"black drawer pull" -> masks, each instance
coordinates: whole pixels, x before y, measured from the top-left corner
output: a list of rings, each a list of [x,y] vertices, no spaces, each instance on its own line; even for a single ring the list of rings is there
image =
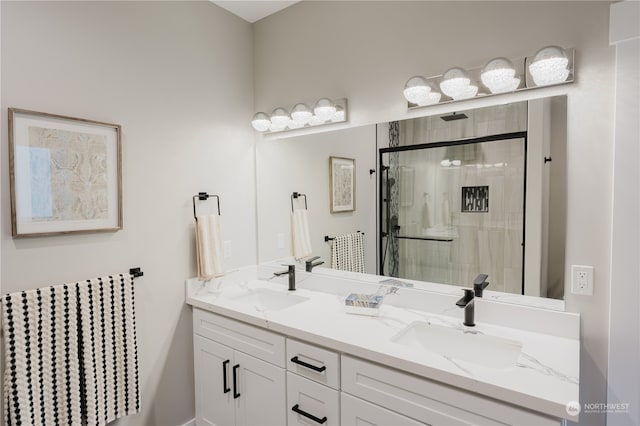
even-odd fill
[[[322,372],[326,370],[326,366],[318,367],[307,363],[303,361],[299,360],[297,356],[294,356],[291,360],[291,362],[295,363],[310,369],[317,372]]]
[[[316,422],[320,424],[322,424],[326,422],[327,421],[327,417],[319,418],[312,415],[300,409],[299,408],[299,404],[297,404],[292,407],[292,411],[293,411]]]
[[[240,393],[236,390],[238,390],[237,375],[237,371],[239,367],[239,364],[238,364],[233,367],[233,388],[234,386],[233,395],[234,399],[237,399],[239,396],[240,398]]]
[[[231,360],[227,360],[223,362],[223,393],[227,393],[231,390],[228,386],[227,379],[227,367],[230,361]]]

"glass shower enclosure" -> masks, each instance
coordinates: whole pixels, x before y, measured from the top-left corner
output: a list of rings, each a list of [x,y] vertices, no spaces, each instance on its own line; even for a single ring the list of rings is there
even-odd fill
[[[388,147],[379,149],[380,176],[379,193],[380,224],[379,249],[380,274],[385,275],[469,287],[478,274],[483,273],[490,275],[492,290],[524,294],[524,247],[527,132],[514,132],[452,141]]]

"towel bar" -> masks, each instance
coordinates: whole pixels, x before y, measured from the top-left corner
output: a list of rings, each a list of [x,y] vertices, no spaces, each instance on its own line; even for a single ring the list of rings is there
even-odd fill
[[[196,207],[196,198],[199,200],[206,200],[209,198],[214,197],[217,199],[217,203],[218,215],[220,215],[220,205],[219,196],[214,194],[209,194],[206,192],[199,192],[198,195],[194,195],[193,198],[193,210],[194,218],[197,222]]]
[[[335,239],[335,237],[330,237],[326,235],[324,237],[324,241],[326,242],[331,241]],[[360,231],[356,231],[356,232],[361,234],[364,235],[365,233]]]
[[[296,199],[300,197],[304,197],[305,205],[305,210],[307,210],[308,209],[307,204],[307,198],[306,194],[299,193],[297,192],[293,192],[291,196],[291,201],[292,213],[294,210],[294,199]]]

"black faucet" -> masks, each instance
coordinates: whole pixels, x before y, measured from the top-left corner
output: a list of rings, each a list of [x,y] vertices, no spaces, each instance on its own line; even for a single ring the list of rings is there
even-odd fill
[[[463,289],[465,295],[455,303],[459,307],[464,308],[464,320],[463,325],[470,327],[475,327],[474,316],[474,299],[475,295],[473,289]]]
[[[473,287],[474,291],[476,297],[482,297],[483,293],[483,289],[485,289],[489,284],[490,283],[485,280],[489,277],[488,276],[487,274],[479,274],[475,279],[473,283]]]
[[[288,290],[290,291],[294,291],[296,290],[295,285],[295,265],[293,264],[291,265],[287,265],[288,269],[284,271],[276,272],[274,272],[274,275],[277,276],[288,274],[288,286],[289,284]]]
[[[324,261],[313,262],[321,257],[315,256],[305,261],[305,268],[306,272],[312,272],[313,267],[323,264],[324,264]]]

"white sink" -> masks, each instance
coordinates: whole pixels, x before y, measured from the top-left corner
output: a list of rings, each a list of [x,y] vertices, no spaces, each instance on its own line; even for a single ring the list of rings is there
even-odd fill
[[[514,367],[522,349],[522,343],[514,340],[483,334],[473,331],[465,331],[450,327],[424,322],[413,322],[390,339],[392,342],[421,350],[425,350],[456,360],[465,361],[492,368],[503,369]]]
[[[303,302],[309,299],[306,297],[300,296],[286,290],[279,291],[263,288],[259,288],[257,289],[249,290],[249,292],[241,295],[230,298],[230,300],[251,305],[255,307],[259,310],[267,310],[278,311]]]

